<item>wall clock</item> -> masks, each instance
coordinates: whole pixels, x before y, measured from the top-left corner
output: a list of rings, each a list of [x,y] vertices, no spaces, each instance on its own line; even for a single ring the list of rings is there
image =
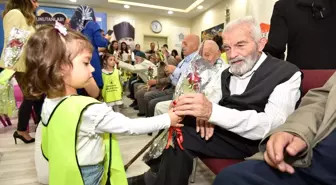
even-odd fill
[[[156,20],[155,20],[151,22],[151,30],[155,33],[160,33],[162,30],[162,26],[160,22]]]

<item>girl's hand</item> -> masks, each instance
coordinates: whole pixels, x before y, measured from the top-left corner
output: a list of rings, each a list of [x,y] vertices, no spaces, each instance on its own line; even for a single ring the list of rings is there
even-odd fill
[[[183,119],[181,119],[183,118],[178,116],[171,110],[169,110],[168,114],[169,114],[171,122],[171,127],[182,127],[185,125],[181,124],[181,123]]]
[[[100,90],[97,85],[95,80],[93,79],[95,78],[91,78],[88,83],[84,88],[88,94],[90,96],[94,98],[99,98],[100,94]]]

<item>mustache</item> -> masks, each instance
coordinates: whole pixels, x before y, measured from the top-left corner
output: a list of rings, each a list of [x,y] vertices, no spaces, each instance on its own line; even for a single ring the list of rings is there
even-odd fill
[[[239,56],[233,59],[231,59],[230,58],[229,63],[233,63],[236,62],[241,61],[245,62],[246,61],[245,57]]]

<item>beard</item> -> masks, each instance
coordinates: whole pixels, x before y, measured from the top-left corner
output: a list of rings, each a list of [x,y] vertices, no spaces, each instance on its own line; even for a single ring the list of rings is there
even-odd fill
[[[256,51],[256,54],[252,54],[246,57],[240,56],[237,57],[228,61],[230,65],[230,69],[232,74],[237,76],[241,76],[245,74],[251,70],[253,70],[252,69],[257,61],[258,57],[258,53]]]

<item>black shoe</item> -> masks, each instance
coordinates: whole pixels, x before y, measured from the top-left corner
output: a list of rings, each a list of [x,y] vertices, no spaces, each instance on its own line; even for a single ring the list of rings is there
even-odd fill
[[[137,106],[137,102],[136,101],[132,101],[134,102],[130,105],[130,107],[134,107]]]
[[[129,185],[146,185],[144,178],[144,174],[140,175],[127,178],[128,184]]]
[[[135,107],[132,108],[135,110],[139,110],[139,108],[137,104]]]
[[[17,139],[16,141],[17,138],[21,140],[26,144],[35,142],[35,139],[33,138],[29,140],[25,139],[21,134],[20,136],[16,130],[13,135],[14,141],[15,139],[15,144],[17,144]]]
[[[145,113],[137,113],[138,118],[139,117],[142,117],[146,115]]]
[[[10,118],[6,115],[4,116],[6,121],[9,126],[13,125],[12,124]]]

